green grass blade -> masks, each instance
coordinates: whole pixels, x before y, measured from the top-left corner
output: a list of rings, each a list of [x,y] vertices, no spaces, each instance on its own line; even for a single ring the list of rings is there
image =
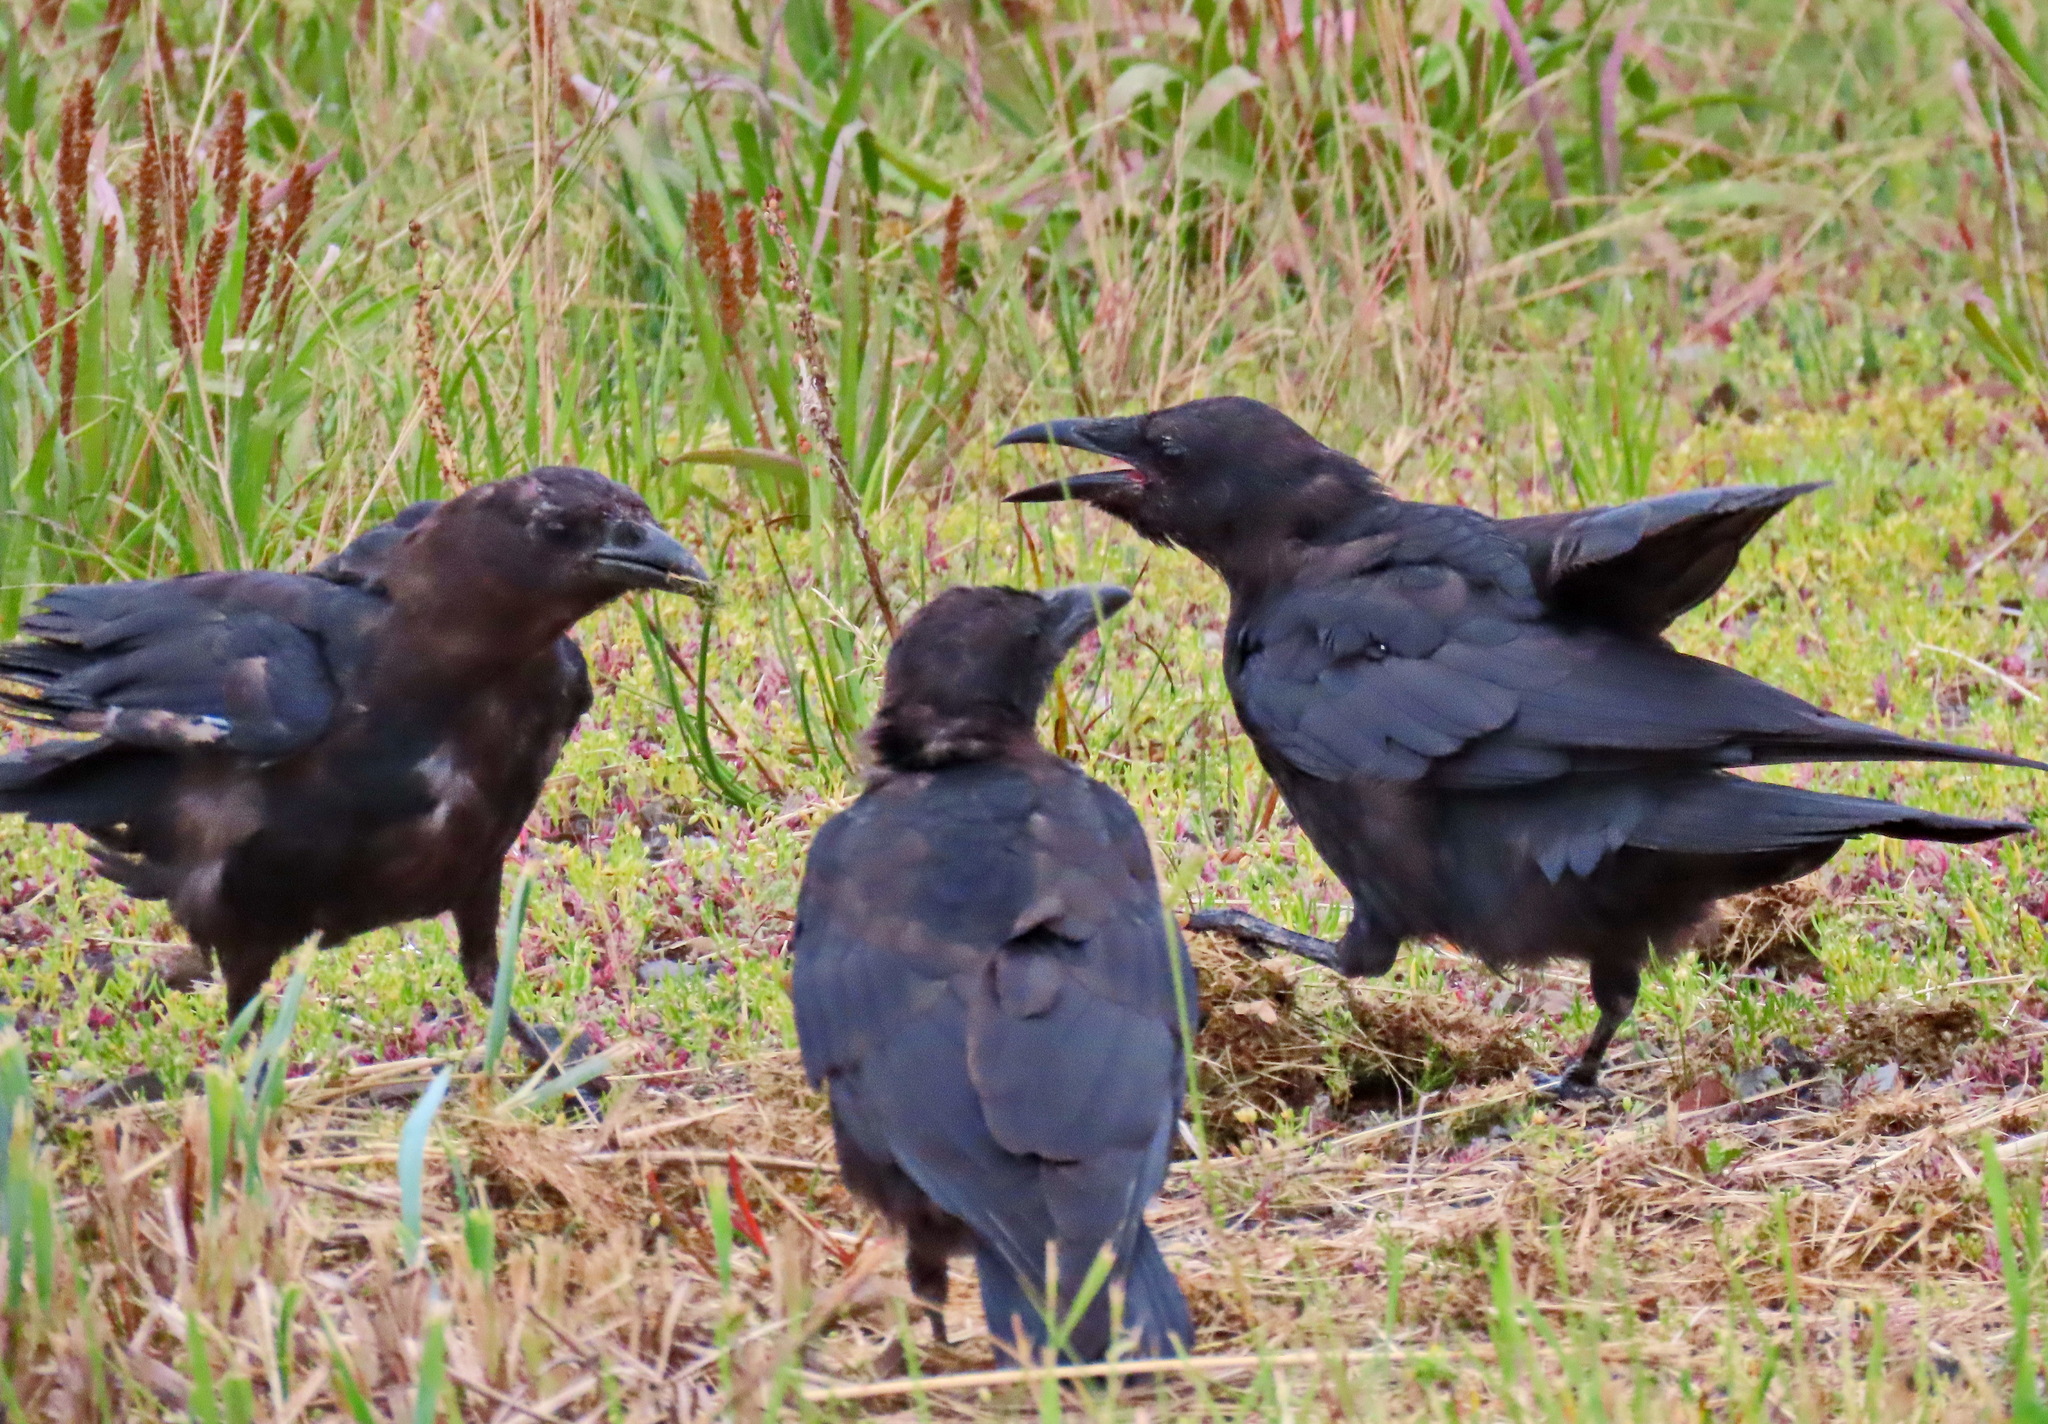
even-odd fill
[[[486,1083],[494,1081],[510,1020],[512,992],[520,961],[520,949],[534,883],[532,873],[523,869],[514,887],[510,905],[500,931],[499,960],[485,1036],[482,1076]]]
[[[397,1169],[400,1203],[398,1234],[401,1258],[408,1268],[417,1268],[424,1260],[422,1228],[425,1154],[432,1126],[452,1079],[452,1068],[444,1067],[439,1070],[408,1115],[400,1139]]]

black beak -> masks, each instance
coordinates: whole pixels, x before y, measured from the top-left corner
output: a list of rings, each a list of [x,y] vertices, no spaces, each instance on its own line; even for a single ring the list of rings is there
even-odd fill
[[[1052,637],[1063,652],[1071,648],[1082,636],[1116,614],[1131,601],[1132,595],[1128,589],[1112,585],[1075,585],[1043,593],[1039,596],[1054,610]]]
[[[1024,427],[1007,434],[997,445],[1034,444],[1062,445],[1117,459],[1131,460],[1144,449],[1139,421],[1135,416],[1057,420]],[[1076,498],[1091,499],[1107,494],[1142,490],[1142,480],[1130,470],[1112,470],[1064,478],[1006,495],[1006,502],[1046,502]]]
[[[1004,496],[1005,503],[1049,502],[1072,499],[1092,500],[1104,495],[1126,491],[1134,493],[1143,489],[1143,481],[1129,470],[1110,470],[1067,477],[1017,491]]]
[[[591,562],[609,579],[627,589],[649,589],[681,593],[707,602],[713,594],[713,582],[707,571],[680,543],[654,523],[616,519],[607,526],[605,541],[591,554]]]

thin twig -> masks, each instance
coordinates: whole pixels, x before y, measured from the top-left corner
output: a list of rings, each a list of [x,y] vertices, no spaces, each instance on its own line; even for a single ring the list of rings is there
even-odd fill
[[[850,531],[861,554],[870,591],[892,641],[898,634],[898,623],[884,583],[879,562],[866,530],[859,496],[853,486],[837,426],[834,400],[825,376],[824,355],[810,295],[795,262],[794,250],[782,211],[780,190],[770,187],[763,203],[763,219],[777,245],[777,254],[783,289],[795,305],[799,394],[803,414],[824,447],[828,467]]]
[[[431,314],[431,300],[435,289],[427,279],[425,238],[422,225],[416,218],[408,223],[409,242],[417,256],[418,286],[413,313],[415,344],[415,365],[421,389],[420,396],[441,479],[446,488],[458,491],[467,487],[454,453],[454,443],[441,390],[442,376],[436,359]]]
[[[1004,1385],[1028,1386],[1050,1381],[1120,1378],[1129,1375],[1215,1375],[1248,1372],[1280,1367],[1407,1360],[1441,1355],[1441,1349],[1417,1349],[1392,1345],[1335,1351],[1314,1349],[1190,1357],[1166,1360],[1123,1360],[1090,1364],[972,1371],[929,1377],[911,1377],[803,1390],[802,1398],[809,1404],[881,1398],[907,1394],[952,1393]],[[1678,1357],[1687,1347],[1681,1344],[1657,1345],[1639,1341],[1612,1341],[1596,1347],[1601,1355],[1627,1359],[1655,1356]],[[1492,1359],[1496,1353],[1490,1344],[1474,1344],[1467,1352],[1476,1359]]]
[[[1916,642],[1917,648],[1952,658],[2004,684],[2011,691],[2030,702],[2040,702],[2039,695],[2019,681],[1982,661],[1953,649],[1924,642]]]
[[[743,1153],[733,1154],[724,1149],[671,1148],[667,1149],[632,1149],[579,1154],[578,1161],[632,1160],[647,1163],[697,1163],[723,1166],[736,1154],[743,1165],[755,1168],[837,1175],[838,1169],[830,1165],[804,1159]]]
[[[449,1368],[448,1377],[466,1390],[474,1392],[499,1405],[546,1424],[559,1424],[559,1415],[551,1411],[545,1413],[539,1408],[525,1404],[495,1389],[481,1381],[457,1369]],[[575,1389],[578,1395],[587,1392],[588,1384],[583,1384]]]
[[[2003,557],[2024,538],[2033,533],[2044,517],[2048,515],[2048,507],[2030,517],[1965,568],[1964,578],[1975,579],[1992,563]]]

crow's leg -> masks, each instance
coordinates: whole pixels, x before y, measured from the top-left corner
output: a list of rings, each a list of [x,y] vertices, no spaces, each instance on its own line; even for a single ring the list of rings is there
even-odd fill
[[[1582,1053],[1560,1076],[1537,1075],[1537,1088],[1560,1101],[1608,1097],[1612,1094],[1597,1082],[1605,1054],[1616,1032],[1632,1013],[1640,987],[1640,967],[1633,963],[1618,964],[1596,960],[1592,968],[1591,993],[1599,1011],[1599,1020]]]
[[[224,981],[227,995],[227,1027],[231,1028],[247,1007],[262,993],[279,954],[267,954],[244,947],[239,949],[217,946],[208,946]],[[259,1005],[238,1048],[261,1044],[266,1010]],[[261,1092],[264,1065],[259,1064],[253,1088]]]
[[[1197,912],[1186,921],[1188,931],[1228,933],[1247,946],[1270,948],[1292,953],[1350,977],[1374,977],[1386,973],[1395,964],[1400,938],[1379,929],[1354,907],[1354,914],[1341,939],[1335,943],[1284,928],[1240,910],[1212,910]]]
[[[501,867],[494,866],[476,887],[458,903],[453,912],[462,967],[467,986],[488,1012],[494,1000],[499,969],[498,932]],[[574,1061],[573,1044],[561,1051],[514,1010],[508,1010],[508,1030],[531,1062],[539,1069]],[[600,1077],[584,1085],[572,1094],[581,1108],[593,1118],[600,1116],[600,1101],[606,1085]]]
[[[244,1011],[261,993],[278,956],[215,947],[212,951],[226,988],[227,1027],[231,1027]],[[259,1007],[252,1021],[245,1041],[260,1041],[265,1012]]]
[[[1338,946],[1330,941],[1288,929],[1243,911],[1231,910],[1204,910],[1191,915],[1185,923],[1188,931],[1222,933],[1230,935],[1252,950],[1256,958],[1266,957],[1262,950],[1278,950],[1294,954],[1327,968],[1336,969],[1338,965]]]
[[[949,1343],[944,1311],[948,1296],[948,1271],[949,1241],[928,1231],[921,1231],[916,1222],[911,1222],[906,1251],[906,1272],[912,1291],[924,1305],[934,1344],[943,1346]]]

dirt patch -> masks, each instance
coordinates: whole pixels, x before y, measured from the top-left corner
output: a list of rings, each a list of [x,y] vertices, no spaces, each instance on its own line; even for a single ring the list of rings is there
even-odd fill
[[[1474,1086],[1508,1078],[1542,1058],[1517,1017],[1491,1013],[1450,995],[1378,995],[1366,990],[1352,992],[1351,1011],[1358,1034],[1346,1061],[1354,1099],[1390,1091],[1403,1102],[1417,1093],[1455,1086]]]
[[[1697,950],[1701,961],[1739,972],[1777,971],[1782,978],[1825,977],[1824,968],[1816,953],[1815,913],[1825,897],[1815,876],[1732,897],[1721,904],[1718,917],[1698,935]]]
[[[1895,1063],[1903,1075],[1918,1080],[1941,1078],[1950,1072],[1960,1051],[1983,1036],[1983,1019],[1975,1008],[1959,999],[1927,1003],[1908,1001],[1853,1005],[1847,1010],[1843,1027],[1829,1055],[1847,1079],[1853,1080],[1867,1069]]]
[[[1211,1143],[1227,1149],[1246,1139],[1275,1113],[1298,1111],[1324,1098],[1333,1113],[1396,1106],[1423,1092],[1495,1082],[1541,1060],[1524,1016],[1493,1014],[1456,996],[1317,982],[1320,976],[1278,959],[1256,961],[1225,936],[1191,937],[1206,1018],[1195,1042]]]
[[[1228,1149],[1251,1134],[1259,1123],[1275,1113],[1305,1108],[1328,1088],[1335,1065],[1327,1019],[1299,1002],[1299,969],[1279,961],[1252,959],[1233,938],[1198,934],[1189,939],[1205,1017],[1194,1044],[1210,1139],[1214,1145]]]

